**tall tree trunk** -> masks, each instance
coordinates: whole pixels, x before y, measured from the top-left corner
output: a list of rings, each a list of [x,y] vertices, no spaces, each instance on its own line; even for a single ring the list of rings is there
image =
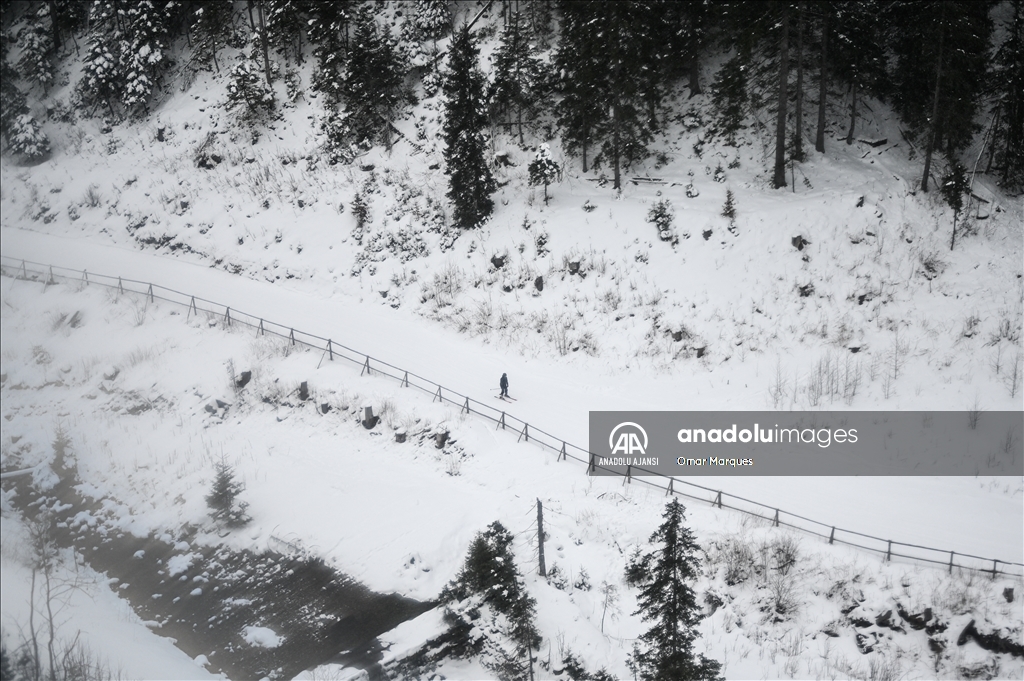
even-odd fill
[[[820,153],[824,153],[825,149],[825,129],[827,86],[827,67],[828,27],[828,12],[826,7],[823,18],[822,33],[822,44],[819,89],[818,116],[817,123],[815,149]]]
[[[251,32],[256,33],[256,26],[253,15],[253,0],[247,0],[247,8],[250,25]]]
[[[588,172],[587,155],[588,147],[587,140],[589,135],[586,131],[583,136],[582,145],[581,143],[582,151],[582,169],[584,173]]]
[[[857,76],[854,75],[851,86],[851,103],[850,124],[847,137],[846,138],[846,144],[851,145],[854,139],[856,116],[857,92]]]
[[[933,149],[937,136],[939,104],[940,95],[945,27],[945,13],[946,5],[942,2],[942,11],[940,15],[940,31],[936,72],[936,78],[934,91],[932,113],[930,123],[929,137],[926,148],[924,167],[921,187],[924,192],[928,192],[928,181]]]
[[[53,48],[56,53],[59,53],[63,46],[60,29],[60,24],[57,11],[57,4],[55,0],[49,0],[48,5],[48,9],[50,17],[52,34]]]
[[[269,88],[271,85],[271,73],[269,61],[269,51],[268,40],[265,22],[264,7],[264,0],[258,0],[257,6],[260,30],[263,56],[264,60],[266,80]]]
[[[803,161],[802,137],[803,129],[803,25],[804,3],[800,2],[798,6],[797,65],[796,99],[795,104],[795,126],[793,142],[793,159]]]
[[[781,17],[781,30],[779,60],[778,111],[776,130],[776,147],[773,182],[774,188],[780,188],[787,185],[785,174],[785,141],[788,87],[788,9],[783,2]]]
[[[1001,106],[997,106],[995,114],[995,121],[993,125],[993,138],[992,143],[989,148],[989,156],[985,172],[987,174],[991,171],[996,145],[995,135],[998,131],[1001,112]]]

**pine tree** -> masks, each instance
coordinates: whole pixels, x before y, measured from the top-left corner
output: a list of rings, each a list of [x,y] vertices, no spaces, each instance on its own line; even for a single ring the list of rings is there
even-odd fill
[[[11,135],[14,131],[17,120],[21,116],[29,111],[25,95],[15,84],[19,77],[17,70],[7,59],[7,54],[9,47],[6,32],[0,32],[0,133],[5,141],[9,143]]]
[[[543,185],[545,205],[548,205],[548,194],[547,189],[548,185],[554,182],[560,171],[560,167],[551,157],[549,145],[545,143],[540,145],[534,159],[529,165],[528,169],[529,175],[529,181],[531,185]]]
[[[193,6],[190,21],[190,29],[194,37],[194,51],[204,59],[208,58],[212,60],[217,71],[221,71],[217,57],[218,50],[225,46],[230,40],[233,15],[233,0],[209,0]]]
[[[417,36],[421,40],[431,40],[436,47],[437,40],[441,38],[451,30],[451,16],[448,6],[448,0],[421,0],[416,3],[416,8],[413,23]]]
[[[734,56],[721,67],[712,86],[712,100],[716,109],[716,124],[717,132],[723,136],[727,146],[736,146],[736,133],[743,128],[745,109],[748,99],[746,89],[747,85],[744,64],[739,56]]]
[[[346,109],[349,114],[348,124],[352,127],[357,145],[368,147],[377,142],[383,142],[390,147],[392,122],[399,114],[407,99],[403,88],[405,77],[405,66],[390,31],[379,26],[372,12],[364,10],[357,17],[348,62],[348,72],[342,88]]]
[[[524,116],[529,120],[536,118],[543,84],[543,70],[525,23],[517,11],[504,29],[494,62],[494,79],[489,89],[488,98],[491,104],[492,117],[496,120],[504,117],[507,128],[511,132],[513,112],[520,139],[520,144],[524,144],[523,121]]]
[[[830,22],[829,51],[829,70],[839,80],[848,84],[850,88],[850,116],[846,142],[851,145],[855,138],[858,100],[865,94],[881,94],[885,76],[885,50],[883,20],[883,9],[876,1],[870,1],[837,5]]]
[[[251,519],[245,512],[248,504],[237,500],[238,495],[244,490],[244,486],[235,480],[234,470],[223,460],[215,465],[215,478],[211,492],[206,497],[207,504],[211,509],[211,515],[216,521],[221,522],[230,527],[238,527],[247,524]]]
[[[445,116],[443,131],[446,146],[444,156],[449,183],[448,197],[453,205],[453,221],[462,228],[476,227],[489,217],[493,209],[492,195],[496,186],[486,159],[487,141],[485,134],[487,124],[484,77],[478,67],[478,50],[467,26],[456,34],[450,51],[448,75],[442,85],[445,98]]]
[[[31,82],[40,85],[45,93],[53,83],[54,76],[52,60],[53,50],[52,35],[49,6],[44,4],[34,13],[29,16],[27,26],[20,32],[20,39],[22,55],[17,66],[23,78]]]
[[[265,0],[265,18],[266,34],[270,47],[276,49],[287,59],[294,57],[298,63],[302,62],[302,46],[303,38],[308,22],[306,3],[301,0]]]
[[[1000,176],[1002,186],[1012,190],[1024,189],[1024,9],[1022,0],[1012,0],[1012,14],[1004,27],[1006,38],[1000,45],[993,59],[993,72],[991,76],[991,90],[995,98],[994,112],[995,120],[988,165],[990,170],[994,160],[1002,166]]]
[[[227,99],[225,108],[230,111],[240,108],[243,117],[252,119],[268,113],[273,110],[275,102],[272,89],[266,84],[258,62],[259,44],[257,39],[248,55],[240,55],[238,61],[231,71],[227,91]]]
[[[648,540],[657,546],[646,554],[635,557],[627,567],[627,578],[640,588],[637,614],[652,627],[639,637],[629,663],[631,668],[643,681],[675,681],[720,679],[720,663],[693,651],[694,642],[700,635],[696,628],[703,616],[691,583],[699,576],[700,562],[697,553],[700,548],[691,531],[683,525],[685,508],[674,497],[666,506],[663,523]]]
[[[555,60],[561,99],[556,106],[557,123],[562,135],[563,146],[567,154],[581,155],[583,172],[588,172],[588,153],[596,141],[596,131],[607,117],[608,109],[595,103],[605,101],[605,83],[600,73],[603,69],[600,45],[590,18],[597,4],[562,0],[559,5],[562,17],[560,40]]]
[[[12,131],[8,137],[8,141],[11,151],[24,157],[29,160],[38,160],[50,152],[49,140],[41,130],[34,117],[27,113],[18,116],[14,122]]]
[[[312,80],[313,89],[322,93],[326,96],[325,109],[330,109],[338,105],[342,97],[346,71],[346,57],[348,41],[349,11],[347,2],[324,2],[310,4],[309,40],[313,47],[313,54],[317,64]]]
[[[121,53],[121,71],[124,75],[123,105],[129,110],[141,111],[145,110],[157,80],[166,62],[165,58],[167,35],[165,24],[165,17],[170,3],[162,3],[159,8],[150,0],[141,0],[129,6],[126,12],[127,28],[126,32],[127,42]]]
[[[528,667],[532,671],[532,651],[540,645],[541,638],[535,624],[536,601],[528,595],[512,551],[513,536],[500,522],[494,521],[471,542],[464,565],[458,574],[441,592],[440,601],[447,606],[444,617],[452,631],[468,634],[480,613],[479,607],[489,606],[497,613],[505,616],[507,623],[505,633],[514,645],[513,655],[509,656],[501,650],[495,651],[499,658],[495,664],[500,677],[524,678]],[[462,647],[472,652],[473,646],[467,643]]]
[[[912,133],[918,137],[924,149],[924,165],[921,187],[926,192],[933,152],[939,150],[951,157],[968,145],[977,129],[974,120],[978,106],[978,97],[988,62],[988,49],[991,24],[988,14],[989,4],[982,2],[959,2],[951,0],[931,0],[908,4],[899,3],[886,5],[888,23],[901,27],[895,34],[890,46],[895,57],[889,78],[894,106]]]
[[[950,250],[954,250],[958,217],[963,209],[963,197],[971,189],[967,177],[967,170],[962,164],[954,161],[947,172],[943,177],[940,192],[944,200],[953,211],[954,216]]]
[[[92,105],[105,104],[111,116],[114,116],[114,103],[120,102],[125,88],[125,77],[122,66],[122,53],[125,48],[125,35],[123,18],[112,0],[94,0],[90,10],[90,31],[87,42],[87,50],[83,62],[83,77],[79,85],[83,102]]]

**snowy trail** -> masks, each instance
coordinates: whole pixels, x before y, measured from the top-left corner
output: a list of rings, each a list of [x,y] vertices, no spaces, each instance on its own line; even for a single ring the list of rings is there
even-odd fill
[[[763,396],[746,387],[744,376],[758,371],[757,360],[687,377],[646,375],[641,372],[613,375],[595,362],[592,370],[553,361],[502,354],[500,349],[419,318],[410,312],[335,296],[304,281],[270,283],[248,279],[174,257],[76,238],[62,237],[6,227],[0,231],[3,255],[150,282],[193,294],[342,343],[437,382],[487,404],[494,403],[527,422],[579,446],[587,446],[588,410],[661,410],[764,409]],[[994,494],[986,488],[993,479],[906,477],[838,478],[702,477],[697,482],[843,528],[907,542],[1018,562],[1024,561],[1024,502],[1020,495]],[[510,374],[510,393],[520,400],[503,406],[491,397],[502,372]],[[577,467],[563,469],[566,475],[582,475]],[[1014,488],[1021,486],[1018,479],[1005,479]]]

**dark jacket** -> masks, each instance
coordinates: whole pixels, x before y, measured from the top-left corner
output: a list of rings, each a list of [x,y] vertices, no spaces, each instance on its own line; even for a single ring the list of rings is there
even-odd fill
[[[501,389],[507,389],[508,387],[508,380],[506,375],[503,375],[500,380],[499,384]]]

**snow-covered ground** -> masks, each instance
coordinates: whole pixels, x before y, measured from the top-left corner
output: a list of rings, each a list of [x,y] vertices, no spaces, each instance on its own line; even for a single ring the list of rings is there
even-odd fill
[[[569,442],[586,447],[590,410],[1023,410],[1019,380],[1024,312],[1024,206],[981,176],[974,190],[985,199],[976,231],[948,250],[951,217],[936,194],[915,192],[919,166],[881,102],[862,123],[864,138],[889,138],[885,147],[837,143],[795,167],[795,192],[766,189],[766,142],[751,131],[736,150],[709,142],[700,158],[691,151],[703,132],[675,122],[659,145],[668,163],[641,166],[619,196],[570,158],[548,204],[525,180],[530,151],[501,135],[494,145],[517,165],[500,170],[495,216],[480,230],[459,235],[442,226],[446,177],[436,168],[438,99],[426,98],[400,127],[412,140],[421,125],[423,153],[400,141],[390,154],[376,149],[350,167],[318,164],[309,117],[320,113],[315,99],[299,98],[254,146],[222,105],[224,82],[202,73],[191,91],[167,99],[152,118],[103,132],[100,120],[53,127],[54,156],[36,167],[0,164],[1,255],[158,284],[341,343],[487,403],[504,371],[511,378],[512,414]],[[665,497],[642,484],[587,476],[582,467],[397,383],[201,315],[93,286],[42,283],[0,279],[3,470],[35,466],[43,484],[57,427],[69,435],[84,494],[105,501],[108,523],[141,536],[195,526],[198,544],[310,553],[375,590],[430,601],[457,572],[473,535],[497,519],[515,534],[517,559],[539,608],[541,678],[550,678],[567,649],[625,679],[627,654],[643,627],[622,574],[626,558],[658,525]],[[1020,580],[904,562],[776,529],[730,510],[687,499],[688,519],[705,549],[709,569],[697,588],[722,602],[702,625],[703,643],[729,678],[1022,678],[1022,659],[956,643],[968,623],[1019,642],[1024,631]],[[1017,477],[732,477],[700,478],[699,483],[846,529],[961,553],[1024,563],[1024,479]],[[133,678],[204,678],[204,669],[128,612],[102,578],[82,568],[91,587],[75,592],[62,626]],[[800,546],[785,614],[777,618],[770,587],[756,578],[726,580],[729,557],[744,547],[754,554],[789,536]],[[21,527],[5,494],[2,625],[9,644],[27,619],[27,572]],[[210,520],[205,499],[217,461],[228,461],[244,483],[252,524],[226,535]],[[384,634],[385,661],[401,658],[443,628],[437,609]],[[945,631],[897,631],[880,616],[898,605],[911,615],[932,607]],[[568,577],[560,589],[536,573],[536,500],[545,508],[547,562]],[[677,245],[661,241],[646,213],[663,199],[671,201]],[[841,367],[852,380],[831,400],[813,389],[824,367]],[[254,619],[237,644],[271,650],[281,634]],[[489,676],[474,660],[448,663],[441,671],[451,679]],[[372,217],[361,234],[349,209],[355,192],[365,193]],[[605,613],[597,589],[604,582],[619,588],[619,605]],[[367,404],[383,415],[383,423],[367,431],[356,415]],[[720,215],[727,189],[736,197],[736,230]],[[198,150],[224,158],[213,168],[196,168]],[[308,673],[319,678],[356,674],[335,665]],[[252,383],[236,392],[230,372],[252,371]],[[429,436],[438,426],[452,433],[443,450]],[[303,403],[294,394],[304,380],[314,397]],[[408,443],[393,442],[396,427],[410,432]],[[591,589],[574,585],[585,570]]]

